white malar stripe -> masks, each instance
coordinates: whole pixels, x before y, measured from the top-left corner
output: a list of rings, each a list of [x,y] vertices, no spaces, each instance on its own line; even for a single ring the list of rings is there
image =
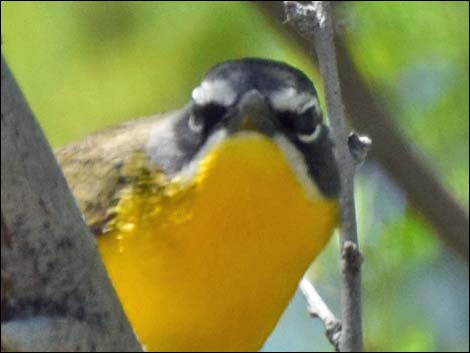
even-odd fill
[[[275,134],[273,138],[276,143],[279,147],[281,151],[290,165],[298,181],[302,186],[309,197],[314,200],[318,200],[323,198],[321,193],[312,178],[309,174],[307,166],[304,158],[300,151],[284,136],[281,134]]]
[[[311,94],[307,93],[299,93],[293,88],[291,87],[286,89],[272,93],[271,98],[271,103],[274,109],[278,111],[291,111],[296,113],[301,114],[312,107],[314,107],[317,112],[319,111],[319,107],[317,98]]]
[[[224,129],[220,129],[212,134],[207,140],[197,153],[192,159],[190,163],[188,164],[176,175],[174,180],[177,180],[183,182],[188,182],[194,179],[199,169],[202,160],[210,150],[219,144],[224,140],[227,135],[227,131]]]
[[[203,81],[200,86],[196,87],[192,92],[192,98],[194,102],[200,105],[204,105],[210,103],[214,103],[226,106],[232,105],[235,101],[237,97],[236,93],[229,83],[224,80],[215,80],[211,81]]]

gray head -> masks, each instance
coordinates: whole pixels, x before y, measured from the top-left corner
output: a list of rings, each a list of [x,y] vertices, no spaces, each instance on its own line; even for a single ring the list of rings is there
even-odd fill
[[[337,197],[339,190],[339,178],[328,127],[324,124],[318,98],[313,84],[303,72],[286,64],[269,60],[253,58],[225,61],[213,67],[205,76],[202,81],[192,92],[191,102],[183,112],[167,124],[165,138],[159,130],[154,133],[149,145],[152,158],[167,174],[174,175],[183,169],[213,137],[222,134],[228,136],[249,129],[268,136],[291,151],[285,155],[300,155],[309,176],[325,197]]]

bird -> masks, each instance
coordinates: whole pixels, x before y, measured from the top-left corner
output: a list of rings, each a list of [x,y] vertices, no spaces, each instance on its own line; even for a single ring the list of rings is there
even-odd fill
[[[261,348],[292,297],[303,274],[328,242],[338,222],[338,200],[340,181],[329,127],[322,114],[319,99],[312,81],[301,71],[286,63],[263,58],[243,58],[225,61],[212,67],[192,91],[189,103],[177,110],[121,124],[64,147],[57,152],[58,159],[90,229],[96,234],[98,249],[127,317],[144,348],[150,351],[255,351]]]

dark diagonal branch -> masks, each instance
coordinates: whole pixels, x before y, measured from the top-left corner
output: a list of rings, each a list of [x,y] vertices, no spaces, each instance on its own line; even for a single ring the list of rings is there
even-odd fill
[[[1,286],[2,350],[15,351],[141,351],[140,347],[118,301],[96,249],[95,242],[84,221],[51,150],[40,128],[25,101],[2,55],[1,62]]]

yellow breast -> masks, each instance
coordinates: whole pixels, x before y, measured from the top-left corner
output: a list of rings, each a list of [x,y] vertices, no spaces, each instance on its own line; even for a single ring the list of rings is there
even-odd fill
[[[189,182],[172,181],[160,187],[135,187],[124,192],[116,209],[117,215],[110,231],[99,238],[99,249],[126,312],[139,338],[148,350],[179,351],[258,350],[270,333],[291,297],[299,280],[310,263],[326,244],[337,221],[336,202],[318,197],[308,197],[277,145],[268,138],[257,134],[233,136],[216,145],[200,162],[194,178]]]

